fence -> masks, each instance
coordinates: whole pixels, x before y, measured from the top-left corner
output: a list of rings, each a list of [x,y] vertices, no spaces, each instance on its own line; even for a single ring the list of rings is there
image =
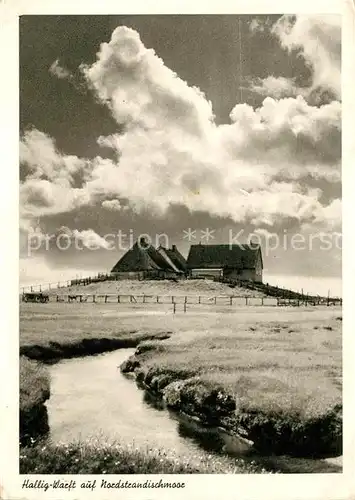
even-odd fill
[[[99,273],[96,275],[87,277],[49,283],[32,285],[21,287],[21,293],[31,293],[49,291],[76,286],[84,286],[95,283],[106,281],[119,281],[125,279],[136,280],[155,279],[153,280],[169,279],[174,281],[184,279],[184,275],[172,276],[165,273],[160,275],[154,272],[148,271],[141,271],[143,272],[125,273],[114,273],[110,274],[106,273]]]
[[[153,295],[105,294],[52,294],[48,295],[48,302],[74,303],[91,303],[142,304],[159,304],[163,305],[171,304],[175,305],[184,304],[186,313],[186,305],[193,305],[246,306],[288,306],[335,305],[339,303],[337,300],[331,300],[324,302],[309,301],[297,299],[284,299],[277,297],[235,296],[220,295],[218,296],[188,295]],[[26,294],[24,294],[21,299],[24,300]]]

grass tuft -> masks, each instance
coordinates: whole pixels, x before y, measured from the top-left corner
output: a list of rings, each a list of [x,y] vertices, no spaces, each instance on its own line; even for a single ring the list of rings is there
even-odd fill
[[[162,450],[152,449],[143,450],[130,446],[122,446],[116,442],[110,444],[92,441],[88,443],[78,442],[67,444],[54,445],[41,440],[31,447],[23,447],[20,452],[20,474],[164,474],[221,473],[266,473],[265,469],[253,463],[248,463],[241,459],[232,459],[216,455],[193,455],[183,458],[174,455],[173,451],[166,452]]]

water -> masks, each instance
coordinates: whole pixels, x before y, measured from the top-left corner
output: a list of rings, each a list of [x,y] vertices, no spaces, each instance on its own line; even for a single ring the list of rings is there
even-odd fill
[[[133,445],[141,449],[153,449],[174,450],[174,455],[184,458],[197,455],[221,453],[236,456],[245,455],[249,448],[244,441],[231,436],[216,429],[206,428],[186,417],[179,416],[166,410],[161,403],[147,393],[138,389],[133,377],[122,375],[118,367],[121,363],[134,353],[134,349],[121,349],[105,354],[62,361],[50,367],[51,377],[51,395],[47,405],[49,417],[50,437],[54,443],[67,443],[78,440],[88,440],[98,437],[109,443],[115,440],[122,444]],[[255,459],[270,470],[279,470],[283,472],[341,472],[341,464],[330,464],[323,460],[299,459],[288,457],[265,457],[249,456],[248,460]]]
[[[52,442],[69,442],[80,439],[85,440],[101,436],[103,440],[117,440],[121,443],[132,444],[140,448],[161,448],[167,450],[174,450],[174,454],[185,457],[197,453],[201,455],[203,449],[209,452],[227,449],[234,454],[241,454],[247,449],[244,442],[220,433],[215,429],[207,429],[186,418],[180,418],[164,409],[158,401],[147,393],[138,389],[133,378],[120,374],[119,365],[133,353],[135,349],[121,349],[107,354],[63,361],[51,367],[51,396],[47,404],[49,416],[50,435]]]

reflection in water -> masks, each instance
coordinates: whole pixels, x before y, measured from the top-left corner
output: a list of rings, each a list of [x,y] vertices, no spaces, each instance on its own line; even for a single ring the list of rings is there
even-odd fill
[[[143,401],[146,405],[155,409],[156,410],[161,411],[166,410],[166,406],[164,403],[164,401],[156,397],[152,394],[144,390],[143,395]]]

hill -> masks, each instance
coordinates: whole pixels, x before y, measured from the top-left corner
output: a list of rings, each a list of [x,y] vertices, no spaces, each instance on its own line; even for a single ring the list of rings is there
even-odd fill
[[[261,297],[267,296],[264,292],[252,289],[248,289],[243,286],[239,287],[233,287],[226,283],[216,282],[212,280],[181,280],[177,281],[171,280],[145,280],[141,281],[135,280],[128,280],[110,281],[109,280],[83,285],[76,285],[60,289],[51,290],[49,293],[54,294],[80,294],[84,295],[89,294],[103,295],[107,294],[138,295],[214,295]]]

